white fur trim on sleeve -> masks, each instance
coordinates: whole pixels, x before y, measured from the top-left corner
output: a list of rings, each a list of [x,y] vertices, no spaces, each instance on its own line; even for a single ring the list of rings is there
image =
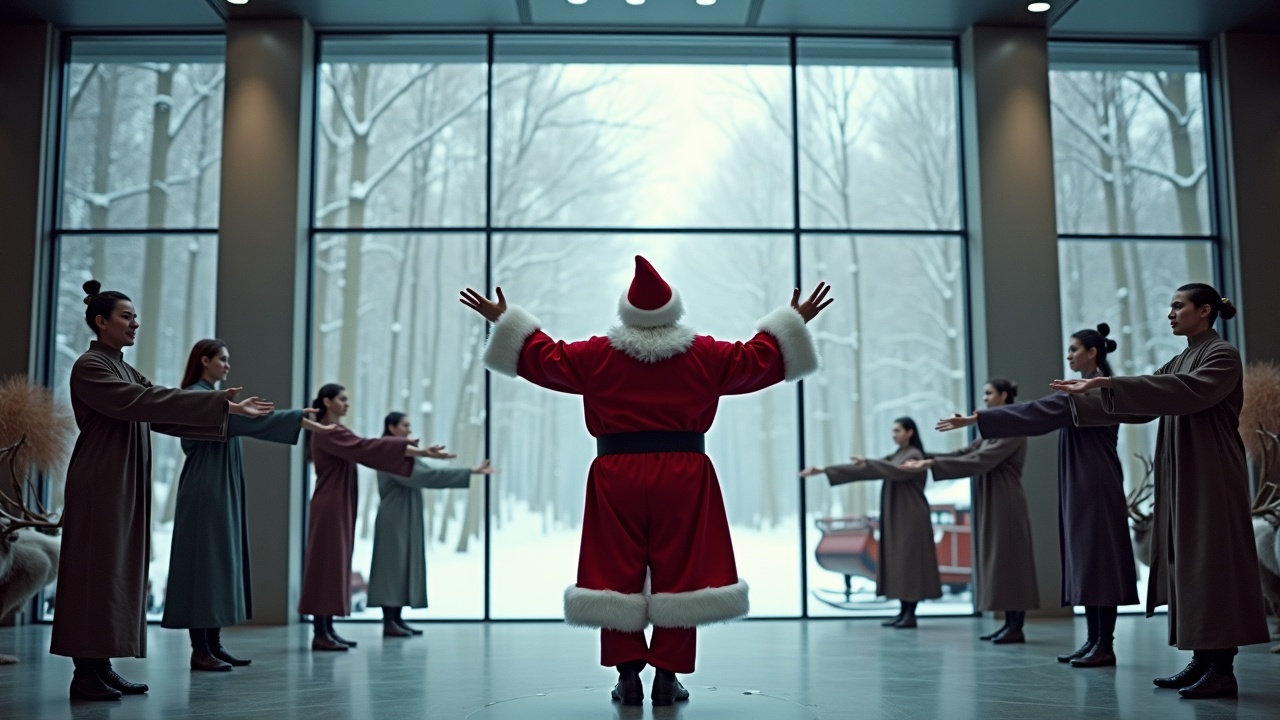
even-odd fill
[[[565,589],[563,602],[566,624],[579,627],[605,628],[625,632],[643,631],[648,625],[647,600],[645,593],[628,594],[610,590],[594,590],[573,585]]]
[[[757,323],[757,330],[771,334],[778,342],[783,356],[785,368],[785,380],[790,381],[798,380],[813,373],[820,367],[821,363],[815,342],[802,317],[795,309],[789,306],[783,306],[767,315]]]
[[[495,372],[511,377],[516,377],[519,358],[525,342],[530,335],[541,328],[539,320],[518,305],[512,305],[507,308],[493,328],[484,352],[483,360],[486,367]]]
[[[687,628],[725,622],[746,616],[749,611],[749,589],[746,582],[739,578],[737,583],[728,586],[707,588],[694,591],[674,593],[654,593],[649,600],[649,617],[654,627],[676,627]]]

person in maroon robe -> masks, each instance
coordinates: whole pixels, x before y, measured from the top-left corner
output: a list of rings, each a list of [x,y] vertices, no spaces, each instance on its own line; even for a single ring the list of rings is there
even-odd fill
[[[392,436],[362,438],[340,424],[351,405],[344,386],[332,383],[321,387],[311,406],[316,409],[316,422],[338,424],[330,433],[312,433],[309,444],[310,458],[316,473],[316,485],[311,499],[301,595],[298,607],[300,613],[313,616],[312,651],[345,651],[358,644],[337,635],[333,627],[333,617],[351,614],[351,569],[358,501],[357,465],[363,465],[378,471],[404,476],[412,475],[415,457],[445,459],[454,458],[440,444],[420,449],[412,438]]]

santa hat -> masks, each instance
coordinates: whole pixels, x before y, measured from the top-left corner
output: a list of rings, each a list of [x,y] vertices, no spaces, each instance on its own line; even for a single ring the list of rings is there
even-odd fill
[[[664,280],[646,259],[639,255],[635,257],[636,265],[634,278],[627,292],[623,294],[619,301],[618,313],[624,325],[631,327],[650,328],[674,324],[683,316],[684,310],[680,294]]]

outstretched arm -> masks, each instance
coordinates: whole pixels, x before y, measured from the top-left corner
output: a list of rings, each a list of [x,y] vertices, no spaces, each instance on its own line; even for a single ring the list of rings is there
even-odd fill
[[[589,351],[590,342],[567,343],[554,340],[540,329],[540,321],[518,305],[508,305],[500,287],[496,288],[497,302],[488,300],[472,288],[462,292],[461,302],[495,324],[484,350],[484,364],[490,370],[509,377],[521,377],[543,387],[565,393],[580,394],[584,391],[581,368],[584,364],[583,357]]]

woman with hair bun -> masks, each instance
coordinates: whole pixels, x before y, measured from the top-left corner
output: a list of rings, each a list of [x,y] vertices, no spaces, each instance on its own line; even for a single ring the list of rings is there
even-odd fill
[[[974,538],[980,571],[976,577],[976,606],[979,611],[1004,611],[1005,624],[995,632],[980,637],[998,644],[1023,643],[1026,611],[1040,607],[1027,500],[1021,484],[1028,443],[1024,436],[998,439],[979,439],[963,449],[948,453],[926,454],[926,459],[906,461],[901,467],[909,471],[930,470],[935,481],[973,477]],[[1008,405],[1015,400],[1018,387],[1013,381],[998,377],[988,381],[984,387],[984,404],[987,409]]]
[[[1154,472],[1155,488],[1151,562],[1147,594],[1147,615],[1168,604],[1169,644],[1194,652],[1190,665],[1173,676],[1154,679],[1156,687],[1179,690],[1183,697],[1195,699],[1234,696],[1239,693],[1232,662],[1240,646],[1269,641],[1251,520],[1249,478],[1238,420],[1243,400],[1243,368],[1238,350],[1213,331],[1215,320],[1235,317],[1236,307],[1209,285],[1195,283],[1181,286],[1172,297],[1168,317],[1173,334],[1187,338],[1188,348],[1151,375],[1054,381],[1050,387],[1070,394],[1076,425],[1084,427],[1159,420]]]
[[[981,436],[987,439],[1043,435],[1058,429],[1059,544],[1061,563],[1061,605],[1085,607],[1087,630],[1086,642],[1075,652],[1056,656],[1059,661],[1077,667],[1115,666],[1113,639],[1118,606],[1138,603],[1136,570],[1128,528],[1128,516],[1122,468],[1117,451],[1118,425],[1075,427],[1069,394],[1059,392],[1034,401],[992,408],[938,422],[937,430],[949,431],[977,424]],[[1084,378],[1109,377],[1113,374],[1106,356],[1118,348],[1105,322],[1094,329],[1085,329],[1071,335],[1067,352],[1068,366]]]
[[[129,297],[115,291],[102,291],[98,280],[85,282],[85,321],[97,337],[75,363],[70,374],[70,401],[80,430],[66,474],[61,552],[50,653],[73,658],[75,668],[69,694],[76,700],[117,700],[124,694],[147,693],[148,685],[126,681],[111,667],[111,657],[146,657],[146,605],[151,524],[151,430],[188,439],[225,440],[229,414],[256,418],[270,413],[273,405],[253,397],[238,403],[231,401],[240,389],[191,391],[155,386],[123,360],[123,348],[134,345],[140,322]]]
[[[408,477],[413,473],[415,458],[426,457],[441,459],[454,458],[441,445],[419,448],[413,439],[393,435],[371,438],[359,437],[340,423],[350,408],[349,396],[342,385],[330,383],[321,387],[311,405],[316,411],[316,422],[337,425],[331,432],[310,434],[309,453],[316,475],[316,483],[311,499],[301,593],[298,610],[301,614],[312,615],[313,629],[312,651],[346,651],[358,643],[343,639],[334,632],[333,617],[350,615],[351,609],[351,568],[357,509],[357,465]]]

